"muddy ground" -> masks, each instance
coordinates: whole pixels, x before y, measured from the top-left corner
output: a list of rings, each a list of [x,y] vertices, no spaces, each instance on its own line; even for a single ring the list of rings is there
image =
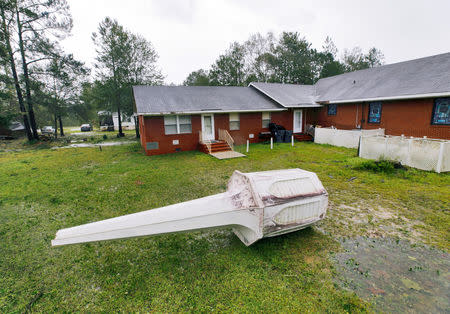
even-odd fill
[[[450,313],[450,255],[444,251],[424,244],[429,233],[419,231],[423,225],[421,221],[405,217],[402,212],[397,209],[366,204],[342,205],[331,204],[328,213],[328,217],[317,228],[325,233],[330,234],[340,242],[343,249],[341,252],[333,253],[331,257],[335,264],[339,285],[355,293],[362,298],[372,303],[377,311],[385,312],[418,313]]]

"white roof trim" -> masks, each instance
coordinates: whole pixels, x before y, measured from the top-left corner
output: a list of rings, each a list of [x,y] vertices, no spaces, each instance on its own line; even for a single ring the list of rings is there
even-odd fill
[[[154,116],[164,115],[185,114],[196,114],[217,113],[236,113],[257,112],[269,112],[282,111],[286,111],[289,109],[285,108],[273,108],[275,109],[271,109],[239,110],[215,110],[193,111],[178,111],[170,112],[148,113],[137,113],[137,115]]]
[[[319,101],[317,102],[324,103],[337,104],[344,103],[348,103],[363,102],[372,101],[393,100],[414,99],[422,98],[426,98],[445,97],[450,96],[450,92],[443,92],[441,93],[437,93],[415,94],[411,95],[391,96],[383,97],[363,98],[359,99],[339,100],[327,100]]]
[[[285,107],[288,108],[293,109],[302,108],[318,108],[323,107],[323,105],[318,103],[316,104],[307,104],[291,105]]]

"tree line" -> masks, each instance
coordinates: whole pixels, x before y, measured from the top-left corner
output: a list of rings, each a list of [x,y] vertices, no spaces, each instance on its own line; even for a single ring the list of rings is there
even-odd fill
[[[203,85],[218,86],[222,85],[237,86],[246,86],[251,82],[291,83],[296,84],[314,84],[318,79],[353,71],[378,66],[383,64],[384,57],[381,51],[374,47],[370,49],[365,53],[358,47],[343,52],[342,56],[338,57],[338,50],[331,38],[327,37],[321,51],[314,49],[311,44],[297,32],[284,32],[278,37],[269,32],[265,35],[255,33],[242,43],[233,42],[225,52],[219,56],[209,69],[201,69],[191,72],[184,81],[183,85]]]
[[[140,35],[128,31],[115,20],[107,17],[99,24],[97,31],[91,35],[96,48],[96,55],[93,71],[62,49],[58,42],[70,35],[72,27],[72,17],[66,0],[1,0],[0,8],[0,126],[8,127],[10,121],[21,117],[29,140],[39,139],[38,125],[53,123],[57,134],[59,129],[60,135],[64,135],[63,126],[63,117],[77,116],[79,120],[86,121],[95,119],[97,110],[106,110],[118,112],[119,122],[119,135],[123,136],[121,121],[121,112],[131,115],[133,111],[131,89],[133,85],[144,84],[162,84],[163,77],[156,64],[158,56],[151,43]]]
[[[133,110],[132,85],[160,85],[164,83],[164,77],[157,65],[158,55],[151,42],[139,34],[129,31],[113,18],[105,17],[92,34],[92,41],[97,51],[92,70],[72,55],[64,51],[59,42],[70,35],[73,23],[67,0],[0,0],[0,127],[8,127],[10,122],[21,118],[29,140],[39,139],[38,126],[53,124],[57,134],[64,136],[63,121],[79,121],[90,122],[98,119],[97,111],[117,112],[119,119],[119,136],[123,136],[121,115],[132,116]],[[347,50],[339,57],[337,48],[331,39],[327,38],[321,50],[314,49],[311,44],[297,32],[284,32],[278,37],[271,33],[253,35],[243,43],[233,42],[225,52],[219,56],[209,69],[200,69],[189,74],[183,85],[220,85],[247,86],[251,81],[305,84],[311,84],[321,78],[383,64],[383,54],[375,47],[365,53],[359,48]]]

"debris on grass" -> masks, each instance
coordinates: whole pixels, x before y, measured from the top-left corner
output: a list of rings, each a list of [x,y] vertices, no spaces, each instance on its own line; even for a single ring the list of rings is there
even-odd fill
[[[30,313],[33,305],[36,302],[43,296],[43,292],[41,291],[35,295],[27,305],[25,309],[25,313]]]

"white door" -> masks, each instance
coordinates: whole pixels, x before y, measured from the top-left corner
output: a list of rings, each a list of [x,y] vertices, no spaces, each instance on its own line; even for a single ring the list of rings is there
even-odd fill
[[[201,119],[202,123],[202,136],[204,141],[213,140],[215,139],[214,128],[214,118],[213,114],[203,114]]]
[[[301,133],[302,131],[302,110],[294,110],[293,125],[293,132],[296,133]]]

